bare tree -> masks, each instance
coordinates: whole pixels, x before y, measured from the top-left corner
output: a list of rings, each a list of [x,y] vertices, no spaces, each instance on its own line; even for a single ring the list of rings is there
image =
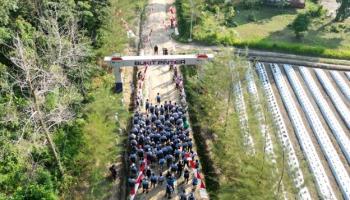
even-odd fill
[[[85,88],[79,82],[83,85],[84,73],[88,71],[84,65],[84,61],[89,54],[89,49],[78,32],[75,19],[68,20],[63,24],[59,24],[59,20],[56,10],[48,13],[40,19],[40,26],[41,30],[33,32],[36,36],[34,40],[28,40],[24,37],[25,33],[19,33],[14,37],[12,54],[10,59],[17,69],[14,77],[13,77],[15,85],[22,91],[22,96],[26,99],[28,103],[24,110],[21,111],[23,116],[25,116],[22,120],[30,121],[31,130],[35,134],[43,134],[48,145],[54,157],[61,175],[64,175],[64,169],[60,160],[60,157],[51,136],[59,126],[73,119],[74,115],[72,104],[75,102],[80,102],[82,98],[79,92],[80,88]],[[45,38],[43,44],[35,40],[37,38]]]

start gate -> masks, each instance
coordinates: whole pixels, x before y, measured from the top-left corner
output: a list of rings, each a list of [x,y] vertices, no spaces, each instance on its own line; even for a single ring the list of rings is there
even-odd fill
[[[114,56],[104,57],[104,61],[113,67],[116,83],[115,81],[116,92],[119,93],[123,91],[123,85],[121,77],[120,68],[126,66],[136,67],[139,66],[146,66],[153,65],[160,66],[165,65],[163,66],[174,65],[198,65],[202,64],[206,61],[210,61],[214,58],[214,54],[191,54],[187,55],[160,55],[138,56]]]

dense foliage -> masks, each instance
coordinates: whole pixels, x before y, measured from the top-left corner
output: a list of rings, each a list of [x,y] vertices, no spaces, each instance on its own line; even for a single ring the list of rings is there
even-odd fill
[[[84,0],[42,0],[38,1],[28,0],[2,0],[0,11],[0,137],[0,199],[49,199],[70,198],[74,195],[87,199],[85,193],[90,195],[90,199],[96,199],[93,192],[96,188],[105,195],[110,195],[106,188],[110,190],[110,184],[99,184],[105,179],[108,168],[107,164],[115,161],[117,153],[118,138],[115,131],[127,122],[121,120],[127,119],[120,96],[113,95],[110,89],[113,84],[113,77],[104,73],[96,64],[96,54],[107,53],[99,49],[109,45],[112,35],[118,29],[119,35],[117,43],[113,43],[113,48],[108,48],[110,52],[123,50],[128,41],[120,17],[114,17],[116,11],[129,22],[130,16],[136,14],[142,0],[131,3],[126,0],[102,0],[98,1]],[[108,28],[109,23],[115,23],[112,30]],[[120,114],[119,118],[115,119],[116,112]],[[90,126],[100,127],[98,131]],[[119,10],[125,8],[125,14]],[[100,141],[94,138],[100,136]]]
[[[343,21],[350,16],[350,0],[338,0],[336,1],[340,3],[339,9],[338,7],[337,14],[335,20],[338,21]]]

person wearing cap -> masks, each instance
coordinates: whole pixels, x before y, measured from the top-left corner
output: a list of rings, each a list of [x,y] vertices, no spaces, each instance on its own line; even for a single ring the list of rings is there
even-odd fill
[[[134,153],[130,155],[130,160],[132,163],[136,163],[137,155],[136,157],[136,153],[135,155]]]
[[[136,181],[135,179],[130,177],[128,180],[128,184],[130,189],[135,187]]]
[[[159,163],[161,171],[162,171],[165,163],[166,162],[164,158],[160,158],[159,161]]]
[[[149,108],[150,113],[153,114],[154,114],[154,108],[155,108],[152,103],[150,103]]]
[[[144,178],[142,181],[143,192],[141,193],[144,193],[146,191],[147,194],[149,191],[149,182],[147,178]]]
[[[170,175],[167,179],[167,184],[171,186],[173,190],[175,190],[175,186],[174,185],[176,180],[174,176],[170,174]]]
[[[181,160],[177,163],[177,171],[178,177],[181,177],[184,166]]]
[[[149,179],[151,175],[151,170],[149,166],[148,165],[146,171],[146,175]]]
[[[155,107],[154,111],[156,116],[159,117],[159,110],[158,105],[155,105]]]
[[[188,184],[190,175],[189,170],[186,168],[185,167],[184,174],[184,178],[186,182],[186,184]]]
[[[198,171],[199,167],[199,163],[198,158],[195,162],[195,169],[197,169]]]
[[[150,179],[151,181],[151,187],[155,188],[155,187],[157,183],[158,178],[157,177],[153,172]]]
[[[135,164],[136,163],[133,163],[130,168],[131,175],[132,177],[136,177],[137,175],[137,170],[138,170]]]
[[[189,195],[188,200],[195,200],[195,197],[192,191]]]
[[[158,55],[158,46],[156,44],[154,47],[154,54]]]
[[[168,184],[167,183],[166,190],[166,198],[171,199],[171,193],[173,192],[173,188]]]
[[[156,100],[159,105],[161,102],[161,98],[160,93],[157,93]]]
[[[192,144],[192,140],[190,137],[187,142],[188,147],[188,151],[192,151],[193,143]]]
[[[179,197],[179,200],[187,200],[186,192],[185,189],[183,189]]]
[[[163,172],[160,172],[158,178],[158,185],[162,186],[165,178],[162,173]],[[162,171],[162,170],[161,169],[161,171]]]
[[[160,115],[164,115],[165,109],[162,104],[159,109],[160,113]]]
[[[172,109],[173,108],[172,101],[169,101],[168,107],[168,111],[169,113]]]
[[[198,185],[198,179],[194,174],[193,180],[192,178],[192,182],[193,190],[195,190],[197,185]]]
[[[170,168],[172,173],[176,173],[178,169],[177,165],[174,163],[173,164],[172,163]]]
[[[145,108],[145,109],[148,114],[150,104],[149,101],[149,99],[146,99]]]

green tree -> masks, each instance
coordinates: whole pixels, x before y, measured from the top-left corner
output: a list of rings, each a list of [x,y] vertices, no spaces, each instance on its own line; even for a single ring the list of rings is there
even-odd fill
[[[310,18],[308,14],[302,13],[300,14],[298,14],[298,15],[293,22],[291,26],[291,27],[294,31],[296,35],[296,38],[300,39],[303,35],[303,32],[307,31],[310,24]]]
[[[200,126],[200,132],[194,134],[202,134],[206,138],[213,138],[212,145],[209,144],[210,151],[215,166],[213,171],[208,171],[206,175],[207,186],[210,193],[214,199],[278,199],[275,193],[278,179],[271,162],[263,156],[262,152],[256,149],[257,154],[249,154],[247,148],[244,144],[243,134],[243,130],[240,123],[240,117],[234,107],[234,103],[237,96],[232,87],[239,82],[244,84],[246,72],[249,66],[246,60],[239,57],[234,56],[233,52],[228,51],[217,55],[214,61],[198,68],[192,73],[193,69],[186,67],[182,68],[186,83],[186,92],[190,107],[191,117],[196,116],[195,126]],[[215,181],[220,181],[219,188],[213,186]],[[251,127],[255,122],[249,118],[248,122]],[[220,176],[214,173],[215,169],[219,172]]]
[[[350,0],[337,0],[338,3],[340,3],[340,7],[337,10],[337,14],[335,20],[336,21],[343,21],[350,16]]]

